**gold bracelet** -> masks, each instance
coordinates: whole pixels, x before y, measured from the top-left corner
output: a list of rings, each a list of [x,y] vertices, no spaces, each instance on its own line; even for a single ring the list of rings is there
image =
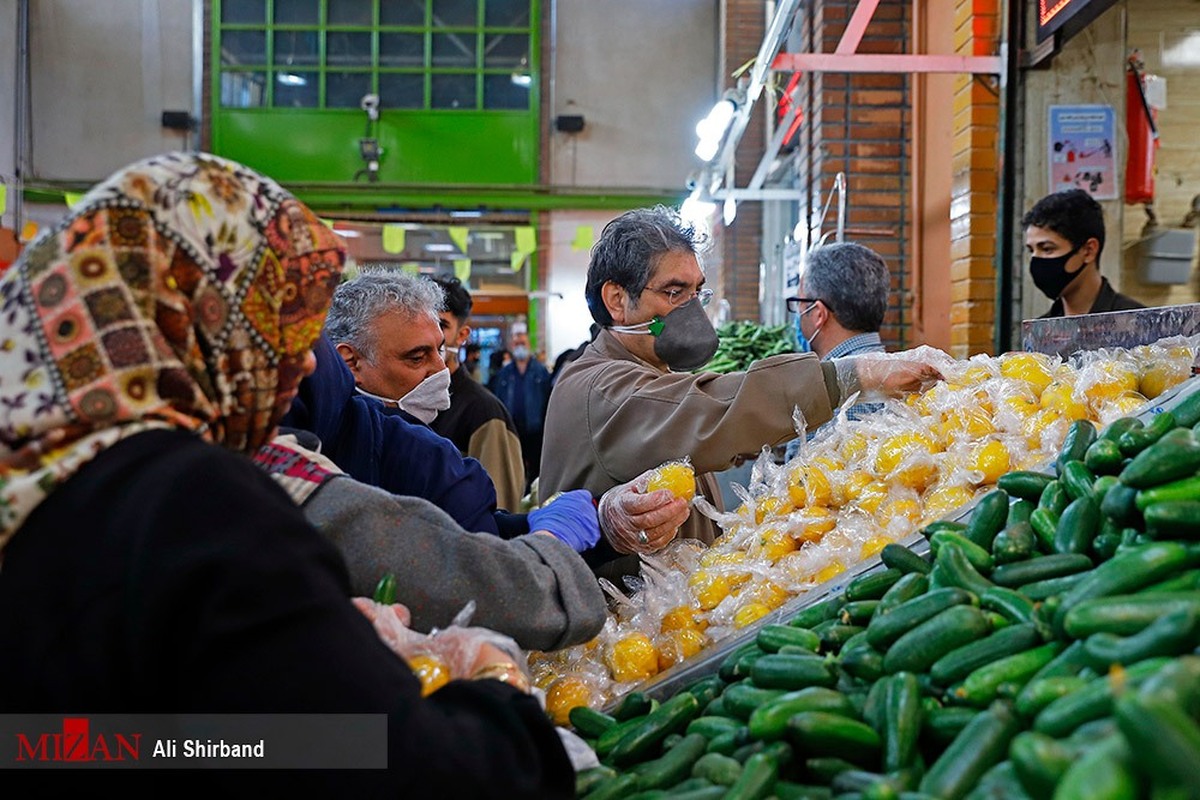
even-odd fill
[[[513,662],[497,662],[483,666],[470,676],[472,680],[487,679],[493,679],[510,685],[523,692],[527,692],[531,689],[528,679],[518,666]]]

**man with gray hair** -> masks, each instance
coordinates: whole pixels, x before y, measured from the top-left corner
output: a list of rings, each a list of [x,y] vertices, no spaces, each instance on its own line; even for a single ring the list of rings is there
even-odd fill
[[[696,490],[721,510],[721,496],[712,473],[728,468],[736,458],[794,439],[793,410],[798,406],[808,421],[819,424],[829,419],[843,398],[858,390],[890,395],[916,390],[941,376],[935,367],[920,361],[877,356],[841,359],[823,364],[810,354],[785,354],[762,359],[744,372],[721,374],[699,371],[715,353],[718,338],[704,309],[712,295],[699,262],[702,239],[673,209],[661,207],[628,211],[607,224],[593,250],[584,291],[591,314],[602,330],[557,381],[548,409],[541,466],[541,491],[546,494],[579,485],[599,493],[665,462],[688,458],[696,474]],[[671,530],[610,539],[612,564],[602,565],[605,572],[618,575],[637,569],[637,557],[616,559],[616,555],[651,552],[663,548],[677,533]],[[678,535],[711,543],[717,532],[714,521],[693,512]]]
[[[797,314],[796,327],[801,350],[811,350],[823,361],[846,356],[886,352],[878,333],[886,312],[891,282],[890,271],[881,256],[861,244],[847,242],[824,245],[809,252],[798,287],[798,296],[786,298],[788,311]],[[881,408],[877,403],[859,403],[845,410],[848,419],[857,419]],[[789,443],[785,454],[790,461],[798,452],[800,438]]]
[[[326,322],[326,332],[353,375],[357,391],[390,407],[397,407],[412,418],[428,426],[441,411],[449,408],[450,373],[443,359],[444,337],[440,326],[439,313],[444,306],[444,298],[439,286],[397,270],[368,269],[337,287]]]

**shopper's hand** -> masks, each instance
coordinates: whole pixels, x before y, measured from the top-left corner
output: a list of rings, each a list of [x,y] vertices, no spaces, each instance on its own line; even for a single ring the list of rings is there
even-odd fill
[[[646,493],[642,492],[649,478],[649,471],[631,481],[608,490],[601,498],[599,508],[601,529],[611,546],[619,553],[652,553],[662,549],[674,539],[680,526],[686,521],[690,510],[687,502],[664,489]]]
[[[859,402],[901,395],[926,389],[935,382],[943,379],[942,373],[930,363],[891,355],[871,355],[833,359],[840,389],[843,400],[856,392],[860,393]]]
[[[589,491],[581,489],[563,493],[553,498],[543,506],[528,513],[528,521],[531,532],[545,531],[555,536],[578,552],[583,552],[595,546],[600,536],[600,528],[595,503]]]

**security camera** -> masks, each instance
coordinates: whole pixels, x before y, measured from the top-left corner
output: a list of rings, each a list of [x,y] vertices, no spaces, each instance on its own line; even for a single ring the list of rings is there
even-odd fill
[[[360,102],[360,106],[367,114],[369,118],[373,121],[378,119],[380,99],[377,94],[368,94],[363,96]]]

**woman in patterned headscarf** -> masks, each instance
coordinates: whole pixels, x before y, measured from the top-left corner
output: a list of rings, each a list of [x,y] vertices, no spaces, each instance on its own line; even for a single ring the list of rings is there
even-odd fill
[[[270,440],[300,381],[314,366],[312,351],[345,259],[342,243],[312,212],[271,181],[239,165],[208,155],[177,154],[149,159],[118,172],[84,197],[62,224],[39,240],[0,278],[0,713],[388,713],[388,769],[342,772],[324,793],[363,796],[424,788],[455,796],[570,796],[572,772],[557,736],[534,699],[496,680],[454,681],[424,701],[413,673],[380,642],[371,625],[351,604],[344,564],[270,478],[244,457]],[[261,777],[277,795],[292,778],[308,793],[319,793],[323,773],[238,770],[237,792]],[[184,774],[154,770],[161,781]]]

